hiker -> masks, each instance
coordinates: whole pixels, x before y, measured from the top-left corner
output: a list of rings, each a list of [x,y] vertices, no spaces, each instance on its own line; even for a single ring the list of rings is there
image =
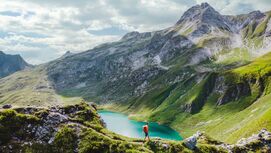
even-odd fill
[[[143,126],[143,130],[145,134],[144,142],[145,141],[147,137],[150,142],[149,131],[149,127],[147,122],[146,125]]]

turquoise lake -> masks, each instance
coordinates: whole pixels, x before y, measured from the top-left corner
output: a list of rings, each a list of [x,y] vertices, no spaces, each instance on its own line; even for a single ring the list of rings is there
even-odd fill
[[[142,126],[146,124],[144,122],[140,122],[133,120],[128,119],[128,116],[123,114],[109,111],[101,110],[103,111],[98,111],[99,114],[106,124],[107,129],[121,135],[134,138],[144,138],[144,133],[142,130]],[[149,122],[149,133],[150,137],[157,137],[165,139],[176,140],[182,140],[182,138],[178,132],[170,128],[170,127],[151,122],[150,124]]]

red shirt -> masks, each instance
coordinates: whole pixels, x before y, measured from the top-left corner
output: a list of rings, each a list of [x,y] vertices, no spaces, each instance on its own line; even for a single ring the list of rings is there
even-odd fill
[[[148,133],[148,125],[144,125],[146,126],[143,126],[143,131],[146,133]]]

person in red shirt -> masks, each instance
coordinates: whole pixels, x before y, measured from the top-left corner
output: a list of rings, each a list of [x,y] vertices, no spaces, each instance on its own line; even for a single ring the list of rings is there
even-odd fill
[[[145,134],[144,142],[145,141],[147,137],[150,142],[149,131],[149,127],[147,122],[146,125],[143,126],[143,131]]]

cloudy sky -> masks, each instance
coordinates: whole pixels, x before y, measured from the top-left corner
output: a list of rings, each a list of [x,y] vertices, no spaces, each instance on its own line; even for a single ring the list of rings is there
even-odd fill
[[[21,54],[30,64],[38,64],[46,62],[59,57],[67,51],[78,52],[90,49],[101,43],[119,40],[123,34],[132,31],[141,31],[139,32],[158,30],[173,25],[181,16],[183,12],[192,6],[203,2],[207,2],[211,5],[218,11],[223,14],[236,14],[247,13],[254,10],[259,10],[264,11],[271,10],[271,0],[180,0],[0,0],[0,50],[10,54]]]

